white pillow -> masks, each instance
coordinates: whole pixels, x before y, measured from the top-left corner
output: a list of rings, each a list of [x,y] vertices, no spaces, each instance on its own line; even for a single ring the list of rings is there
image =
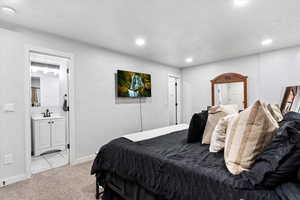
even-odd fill
[[[228,125],[231,119],[233,119],[237,114],[232,114],[225,117],[221,118],[215,128],[212,134],[209,150],[211,152],[218,152],[224,149],[225,145],[226,133]]]
[[[211,107],[208,111],[208,117],[203,136],[202,140],[202,144],[210,144],[212,134],[216,126],[220,119],[226,116],[231,114],[238,113],[239,108],[238,105],[218,105]]]

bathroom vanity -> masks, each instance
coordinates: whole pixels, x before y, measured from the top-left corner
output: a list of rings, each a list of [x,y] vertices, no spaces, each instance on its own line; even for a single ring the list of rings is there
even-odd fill
[[[66,133],[65,118],[62,116],[42,117],[44,116],[33,116],[32,119],[32,144],[33,154],[34,156],[38,156],[46,152],[58,150],[62,150],[62,151],[66,149]]]

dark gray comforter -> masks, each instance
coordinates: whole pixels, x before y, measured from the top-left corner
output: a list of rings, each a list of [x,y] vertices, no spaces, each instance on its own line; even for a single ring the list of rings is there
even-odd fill
[[[135,143],[125,138],[121,138],[114,140],[102,147],[94,162],[92,169],[92,174],[96,174],[99,179],[104,181],[105,174],[108,173],[116,174],[124,179],[135,182],[150,192],[156,195],[158,199],[179,200],[194,200],[198,199],[205,200],[242,200],[277,200],[281,199],[275,191],[262,188],[258,189],[253,187],[247,177],[243,174],[239,176],[233,176],[227,170],[224,161],[223,152],[215,153],[209,153],[208,149],[209,145],[202,145],[198,143],[192,144],[186,143],[187,131],[176,132],[163,136]]]

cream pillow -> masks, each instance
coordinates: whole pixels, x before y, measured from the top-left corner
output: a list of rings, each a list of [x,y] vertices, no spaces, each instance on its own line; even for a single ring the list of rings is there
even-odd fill
[[[238,113],[238,105],[218,105],[211,107],[208,111],[208,117],[207,122],[205,128],[204,134],[203,135],[202,144],[210,144],[212,134],[216,126],[220,119],[226,116],[231,114]]]
[[[283,120],[283,116],[281,112],[280,108],[278,104],[269,104],[268,103],[267,108],[273,117],[277,122],[279,122]]]
[[[230,115],[229,115],[220,119],[214,130],[212,134],[209,150],[211,152],[218,152],[224,149],[226,136],[226,133],[228,126],[229,121],[239,114],[232,114]]]
[[[257,155],[261,153],[266,145],[267,145],[271,142],[272,138],[276,133],[276,131],[279,127],[278,124],[266,107],[266,106],[259,101],[258,100],[255,104],[245,110],[231,120],[228,126],[225,143],[225,147],[224,156],[226,165],[228,169],[231,173],[235,175],[239,174],[243,171],[248,170],[255,161]]]

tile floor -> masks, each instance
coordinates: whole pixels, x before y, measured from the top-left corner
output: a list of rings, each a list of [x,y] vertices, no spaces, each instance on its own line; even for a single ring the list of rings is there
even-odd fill
[[[67,151],[63,151],[61,152],[60,152],[48,154],[41,156],[36,157],[32,157],[31,168],[32,174],[36,174],[47,170],[59,167],[64,166],[68,164],[68,153]]]

